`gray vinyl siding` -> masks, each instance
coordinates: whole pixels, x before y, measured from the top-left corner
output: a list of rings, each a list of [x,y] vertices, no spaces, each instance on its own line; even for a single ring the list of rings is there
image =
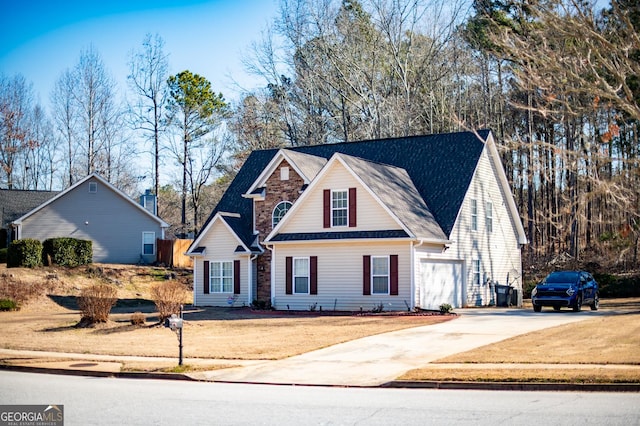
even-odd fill
[[[236,307],[250,305],[249,294],[249,254],[234,252],[240,242],[221,220],[213,223],[208,232],[200,242],[200,246],[206,247],[204,256],[194,258],[194,303],[198,306]],[[204,261],[215,262],[232,262],[240,259],[240,295],[234,295],[233,290],[229,293],[204,293],[205,280],[209,280],[204,275]],[[255,278],[255,265],[251,264],[252,274]],[[233,304],[229,303],[229,297],[233,298]]]
[[[110,263],[135,264],[141,260],[143,249],[143,232],[155,232],[155,239],[163,237],[160,222],[132,204],[133,200],[127,200],[107,186],[94,179],[90,179],[25,219],[22,224],[21,238],[32,238],[43,241],[49,238],[62,237],[70,237],[92,241],[93,249],[93,262]],[[97,183],[97,192],[90,194],[88,185],[92,182]],[[144,256],[144,261],[150,263],[155,261],[157,252],[152,255]]]
[[[274,307],[279,310],[309,310],[315,303],[315,309],[327,311],[360,311],[370,311],[382,303],[385,311],[407,311],[407,304],[411,309],[411,244],[407,242],[373,241],[369,242],[354,242],[332,243],[313,242],[306,244],[280,244],[275,247],[272,271],[275,281]],[[363,255],[378,256],[398,255],[398,295],[363,295]],[[315,295],[286,294],[285,289],[286,272],[285,267],[286,256],[297,257],[317,256],[318,268],[317,284],[319,294]]]

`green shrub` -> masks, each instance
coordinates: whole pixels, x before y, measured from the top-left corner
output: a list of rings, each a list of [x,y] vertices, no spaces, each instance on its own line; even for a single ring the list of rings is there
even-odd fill
[[[43,261],[46,266],[53,264],[61,266],[74,267],[92,263],[92,243],[91,241],[65,237],[53,238],[45,240],[43,244]]]
[[[439,306],[440,315],[441,314],[447,314],[451,312],[453,308],[452,305],[451,305],[447,303],[444,303]]]
[[[113,287],[107,284],[96,284],[82,290],[81,294],[77,298],[78,305],[81,311],[81,323],[90,324],[108,321],[110,311],[117,301],[117,290]]]
[[[640,297],[640,276],[626,276],[620,277],[609,274],[594,274],[594,277],[599,285],[599,291],[600,297],[609,298]]]
[[[0,311],[14,311],[19,309],[18,305],[17,304],[14,300],[8,299],[0,299]]]
[[[0,263],[7,263],[7,253],[8,249],[6,248],[0,248]]]
[[[43,249],[42,244],[39,240],[32,239],[13,240],[7,250],[7,267],[29,267],[31,268],[41,266],[42,255]]]

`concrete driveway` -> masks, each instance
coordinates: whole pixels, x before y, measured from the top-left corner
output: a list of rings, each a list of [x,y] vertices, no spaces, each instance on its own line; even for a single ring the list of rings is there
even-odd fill
[[[377,386],[395,379],[406,371],[424,366],[428,363],[443,357],[500,341],[514,336],[538,330],[593,318],[605,313],[588,311],[577,313],[567,311],[534,313],[528,309],[458,309],[459,318],[444,323],[408,329],[367,337],[281,360],[264,362],[249,366],[189,374],[197,379],[234,382],[360,386]]]

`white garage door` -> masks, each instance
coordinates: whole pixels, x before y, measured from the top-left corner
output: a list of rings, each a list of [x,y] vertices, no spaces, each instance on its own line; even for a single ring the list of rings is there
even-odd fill
[[[421,276],[419,300],[421,309],[438,309],[441,304],[447,303],[458,309],[462,305],[463,287],[462,262],[447,261],[421,260]]]

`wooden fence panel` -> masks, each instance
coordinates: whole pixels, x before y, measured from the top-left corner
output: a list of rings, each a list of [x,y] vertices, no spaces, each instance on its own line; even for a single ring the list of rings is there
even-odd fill
[[[189,239],[163,240],[158,238],[157,243],[157,252],[158,250],[157,262],[168,267],[179,268],[193,268],[193,261],[191,257],[184,255],[193,240]]]

